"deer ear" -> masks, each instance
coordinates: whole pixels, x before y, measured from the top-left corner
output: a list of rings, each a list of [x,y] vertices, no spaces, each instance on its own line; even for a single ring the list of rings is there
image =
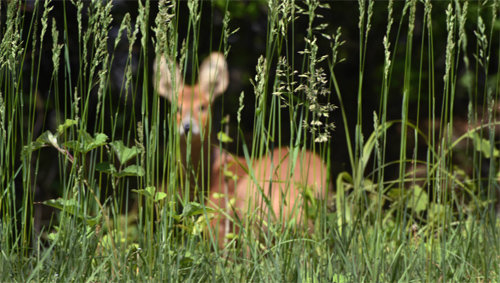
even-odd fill
[[[167,59],[163,55],[157,56],[154,63],[153,82],[158,94],[166,98],[171,102],[175,91],[174,86],[176,89],[180,89],[182,84],[182,78],[180,70],[178,64],[171,61]],[[173,76],[171,71],[175,71],[175,76]],[[175,82],[171,80],[175,78]]]
[[[227,88],[229,83],[229,77],[227,63],[224,57],[221,53],[215,52],[210,54],[208,58],[204,60],[200,67],[199,80],[199,85],[202,92],[208,95],[213,99],[218,96],[222,94]]]

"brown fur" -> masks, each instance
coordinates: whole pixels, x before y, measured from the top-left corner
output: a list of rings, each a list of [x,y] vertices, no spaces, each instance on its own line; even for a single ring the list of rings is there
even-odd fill
[[[191,145],[191,163],[196,171],[199,168],[210,168],[210,172],[203,172],[206,176],[210,175],[209,205],[216,210],[215,217],[211,220],[211,224],[214,229],[218,228],[218,243],[222,247],[225,241],[225,235],[233,230],[227,216],[234,217],[236,212],[239,219],[245,220],[245,216],[251,216],[255,213],[269,214],[269,207],[262,196],[262,192],[268,200],[273,213],[276,218],[280,218],[280,213],[284,220],[290,220],[293,216],[297,216],[296,221],[303,222],[302,197],[305,188],[309,187],[314,193],[316,197],[324,197],[327,186],[326,181],[326,167],[320,157],[311,151],[299,151],[292,173],[290,175],[292,163],[291,153],[288,148],[277,148],[263,156],[251,162],[253,177],[248,175],[249,169],[245,158],[233,156],[214,147],[208,148],[208,120],[210,116],[210,107],[215,97],[222,94],[228,86],[228,75],[227,64],[222,54],[213,52],[201,65],[200,70],[199,83],[194,86],[185,86],[182,81],[178,65],[170,64],[162,56],[155,67],[155,72],[161,72],[154,77],[158,79],[156,86],[158,93],[172,102],[176,100],[179,109],[177,117],[177,123],[181,137],[181,154],[186,157],[186,130],[191,131],[192,136]],[[198,176],[192,175],[191,181],[205,187]],[[224,176],[224,170],[230,171],[237,178],[233,179]],[[172,67],[176,68],[175,76],[170,75]],[[183,163],[186,167],[187,163],[184,157]],[[174,92],[179,94],[174,98]],[[206,137],[202,140],[202,133]],[[172,88],[178,88],[177,92]]]

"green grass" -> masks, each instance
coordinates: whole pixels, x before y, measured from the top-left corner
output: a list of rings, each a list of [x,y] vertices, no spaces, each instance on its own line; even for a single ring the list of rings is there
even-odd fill
[[[207,28],[201,24],[202,6],[209,2],[140,2],[137,20],[124,15],[120,28],[129,47],[120,90],[111,90],[111,65],[118,59],[117,42],[108,47],[107,37],[112,22],[111,3],[97,1],[84,5],[80,2],[64,1],[64,6],[76,10],[78,29],[77,42],[68,43],[73,16],[65,13],[58,24],[50,11],[51,2],[37,1],[31,13],[19,8],[18,0],[2,4],[0,53],[0,282],[103,281],[174,281],[359,282],[414,281],[500,282],[500,228],[495,209],[500,179],[498,141],[498,98],[500,91],[499,60],[499,2],[432,4],[426,1],[392,2],[359,2],[357,41],[345,42],[343,29],[320,24],[329,21],[321,16],[324,9],[336,9],[336,1],[329,6],[311,0],[298,3],[276,1],[251,3],[267,8],[266,53],[254,64],[253,91],[240,96],[255,96],[255,105],[245,105],[241,97],[235,125],[237,134],[233,139],[249,160],[268,151],[272,143],[299,151],[312,150],[322,156],[330,168],[336,160],[329,143],[331,139],[346,139],[349,170],[328,177],[333,188],[324,199],[314,202],[314,231],[308,232],[291,224],[270,221],[260,233],[250,227],[241,228],[236,243],[221,251],[210,237],[214,233],[207,223],[212,211],[205,206],[205,187],[193,195],[187,174],[182,173],[176,121],[176,100],[170,105],[148,86],[152,80],[150,61],[159,53],[178,62],[182,70],[198,71],[200,38]],[[234,2],[217,1],[211,9],[221,9],[225,16],[220,38],[210,35],[210,46],[228,57],[245,55],[232,53],[228,38],[238,31],[231,27]],[[385,56],[378,75],[377,94],[366,88],[368,56],[372,45],[383,46]],[[343,64],[357,64],[356,92],[343,93],[351,82],[339,80],[338,68]],[[247,143],[241,124],[242,109],[254,107],[252,143]],[[297,18],[307,23],[303,51],[294,46]],[[372,35],[376,13],[384,13],[385,38],[381,41]],[[187,37],[179,36],[179,5],[188,5]],[[467,96],[467,130],[459,128],[459,95]],[[49,188],[58,196],[42,203],[34,202],[36,189]],[[42,207],[52,207],[57,212],[41,226],[38,217]],[[42,59],[48,55],[41,50],[51,50],[52,74],[43,73]],[[132,50],[140,45],[140,68],[133,74]],[[42,101],[38,88],[48,78],[50,98]],[[348,46],[359,44],[358,58],[343,58]],[[400,102],[400,117],[391,117],[391,99]],[[368,95],[378,95],[380,105],[368,106],[364,102]],[[43,185],[49,171],[57,175],[50,186]],[[347,96],[355,96],[356,108],[344,104]],[[159,5],[158,15],[150,15],[150,6]],[[55,113],[55,125],[48,124],[49,113]],[[212,142],[212,146],[225,146],[222,140]],[[342,120],[331,121],[336,110]],[[402,135],[396,144],[390,134]],[[344,124],[343,131],[335,131],[335,125]],[[77,60],[78,69],[72,69],[71,60]],[[281,128],[291,129],[284,139]],[[396,147],[397,159],[389,157]],[[153,37],[153,49],[147,47]],[[39,132],[41,122],[46,132]]]

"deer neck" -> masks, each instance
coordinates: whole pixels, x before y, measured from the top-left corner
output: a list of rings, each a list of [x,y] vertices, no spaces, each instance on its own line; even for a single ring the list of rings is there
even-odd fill
[[[188,145],[186,136],[182,136],[180,144],[182,161],[185,172],[188,174],[191,188],[205,189],[208,185],[208,177],[211,173],[209,170],[213,161],[212,158],[212,151],[209,146],[209,138],[205,137],[202,141],[201,136],[197,135],[192,137],[190,142]],[[188,157],[188,148],[190,148],[189,153]]]

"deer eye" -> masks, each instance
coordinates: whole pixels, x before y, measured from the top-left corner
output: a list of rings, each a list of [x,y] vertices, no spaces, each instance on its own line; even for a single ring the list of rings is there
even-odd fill
[[[204,104],[203,104],[199,106],[199,110],[201,111],[205,111],[207,108],[208,107]]]

